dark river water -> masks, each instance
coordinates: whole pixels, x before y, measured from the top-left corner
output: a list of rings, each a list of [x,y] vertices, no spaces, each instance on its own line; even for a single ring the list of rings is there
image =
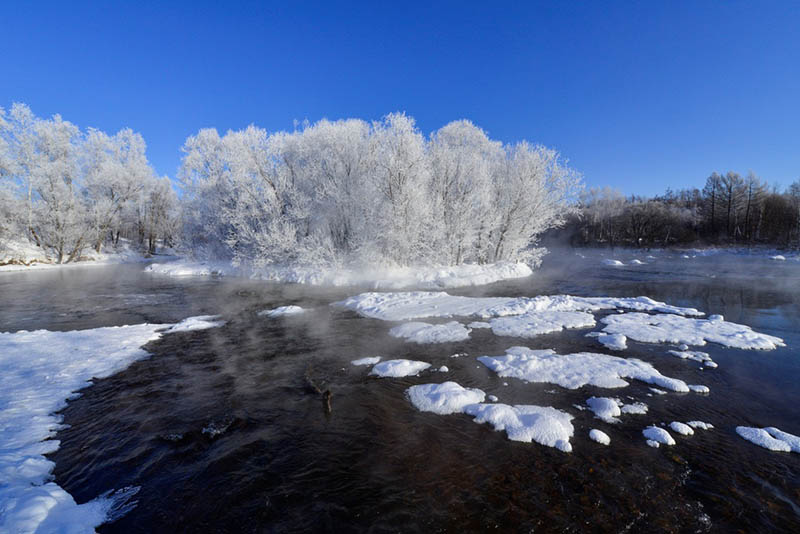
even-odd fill
[[[276,285],[239,279],[172,278],[144,273],[141,265],[66,268],[56,271],[0,274],[0,330],[37,329],[64,330],[139,323],[168,323],[199,314],[221,314],[228,323],[221,328],[167,335],[145,347],[153,356],[89,387],[62,411],[67,428],[56,435],[62,447],[49,457],[56,462],[55,481],[81,502],[124,486],[140,486],[137,507],[117,521],[99,527],[99,532],[469,532],[800,532],[800,454],[770,452],[743,440],[733,431],[737,425],[773,426],[800,436],[800,262],[724,254],[683,259],[678,253],[655,252],[650,264],[612,268],[601,264],[601,251],[561,251],[548,256],[542,268],[529,279],[449,292],[466,295],[519,296],[566,294],[585,296],[647,296],[679,306],[691,306],[784,339],[788,347],[766,352],[729,349],[710,344],[705,348],[720,368],[700,370],[698,364],[667,355],[668,346],[630,342],[622,355],[652,362],[664,375],[711,387],[710,395],[672,393],[649,396],[648,386],[634,381],[628,388],[611,390],[587,387],[576,390],[499,378],[474,359],[482,354],[497,355],[514,345],[570,351],[606,352],[582,328],[527,340],[494,336],[489,330],[474,330],[470,341],[420,346],[389,337],[390,323],[363,318],[328,305],[361,290]],[[408,386],[447,379],[497,395],[502,403],[553,406],[575,415],[571,454],[533,443],[519,443],[465,415],[442,416],[417,411],[403,395]],[[451,371],[393,380],[368,377],[368,368],[351,366],[350,360],[375,355],[423,360]],[[649,414],[625,416],[613,427],[574,407],[593,395],[637,399],[650,405]],[[675,421],[706,420],[717,428],[677,439],[676,447],[648,448],[640,431],[647,425]],[[297,316],[268,319],[257,311],[293,303],[314,311]],[[588,440],[590,428],[601,428],[613,438],[607,448]],[[330,414],[309,381],[333,393]],[[618,252],[614,257],[626,261],[649,253]],[[460,351],[468,357],[449,358]]]

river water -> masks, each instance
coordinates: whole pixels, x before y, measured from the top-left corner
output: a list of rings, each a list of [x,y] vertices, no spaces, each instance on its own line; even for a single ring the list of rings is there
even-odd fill
[[[724,254],[684,258],[670,252],[616,253],[622,261],[653,254],[648,264],[609,268],[600,262],[606,251],[553,252],[532,278],[449,292],[462,295],[523,296],[562,294],[585,296],[647,296],[679,306],[690,306],[784,339],[788,347],[766,352],[729,349],[709,344],[704,348],[720,366],[712,370],[666,354],[667,346],[631,342],[622,356],[642,358],[666,375],[710,387],[710,395],[684,394],[651,395],[647,385],[635,382],[620,391],[586,387],[576,390],[499,378],[475,360],[476,355],[498,355],[514,344],[560,352],[605,351],[580,328],[526,340],[493,336],[492,331],[475,330],[467,342],[420,346],[389,337],[390,323],[360,317],[328,305],[360,291],[270,284],[240,279],[174,278],[144,273],[140,264],[0,274],[0,330],[38,329],[65,330],[138,323],[171,323],[192,315],[221,314],[228,324],[220,328],[168,335],[145,346],[152,356],[86,389],[62,411],[67,428],[56,435],[62,447],[49,457],[56,462],[55,481],[82,503],[112,489],[139,485],[138,506],[123,518],[100,527],[99,532],[456,532],[492,530],[510,532],[800,532],[800,454],[770,452],[743,440],[733,431],[737,425],[772,426],[800,435],[800,262]],[[499,396],[502,403],[550,405],[575,415],[572,454],[532,443],[517,443],[464,415],[441,416],[417,411],[404,396],[405,388],[445,378]],[[351,366],[350,360],[375,355],[423,360],[451,371],[399,379],[369,378],[367,368]],[[592,413],[572,408],[594,394],[648,403],[648,415],[627,415],[613,427],[597,420]],[[640,431],[649,424],[674,421],[706,420],[717,428],[678,439],[675,447],[648,448]],[[256,312],[290,303],[314,310],[302,315],[269,319]],[[588,440],[589,428],[601,428],[613,438],[607,448]],[[333,392],[330,414],[310,382]]]

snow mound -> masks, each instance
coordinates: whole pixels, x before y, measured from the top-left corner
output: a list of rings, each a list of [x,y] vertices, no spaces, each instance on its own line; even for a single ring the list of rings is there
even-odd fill
[[[408,287],[417,287],[429,289],[437,289],[484,285],[504,280],[528,277],[534,273],[525,263],[501,262],[483,265],[467,264],[445,267],[379,267],[371,266],[335,269],[301,266],[237,266],[224,262],[194,262],[181,260],[168,263],[156,263],[145,268],[147,272],[171,276],[235,276],[281,283],[293,283],[322,286],[353,286],[366,285],[374,288],[397,289]]]
[[[800,437],[782,431],[775,427],[756,428],[756,427],[737,426],[736,431],[741,437],[753,443],[769,450],[781,452],[791,452],[800,453]]]
[[[397,326],[390,330],[389,334],[395,337],[403,338],[408,341],[420,344],[431,343],[443,343],[461,341],[469,339],[470,330],[457,321],[452,321],[445,324],[430,324],[422,322],[412,322]]]
[[[641,265],[646,263],[638,259],[634,259],[629,262],[629,263],[635,265]]]
[[[586,337],[593,337],[597,338],[598,342],[610,350],[618,351],[627,349],[627,336],[620,334],[609,334],[602,332],[591,332],[586,335]]]
[[[295,315],[303,313],[307,310],[299,306],[293,305],[287,305],[268,310],[263,310],[257,313],[260,316],[266,316],[271,318],[290,315]]]
[[[412,386],[406,390],[409,400],[418,410],[443,415],[463,412],[465,406],[483,402],[486,394],[481,390],[474,388],[465,388],[455,382],[449,381],[439,384],[427,384]]]
[[[219,320],[220,315],[206,315],[204,316],[197,316],[188,318],[170,327],[163,332],[167,334],[179,332],[184,332],[208,329],[210,328],[219,327],[225,324],[225,321]]]
[[[621,261],[613,259],[605,259],[601,262],[605,265],[610,266],[624,266],[625,264]]]
[[[547,446],[554,447],[564,452],[572,452],[572,447],[569,440],[575,431],[571,422],[574,416],[554,408],[528,405],[484,404],[469,404],[464,409],[465,413],[472,415],[477,423],[490,423],[496,431],[505,431],[511,441],[534,442]]]
[[[708,423],[707,423],[700,421],[690,421],[686,423],[691,427],[695,429],[698,429],[709,430],[714,428],[714,426]]]
[[[440,372],[449,372],[449,368],[446,366],[442,365],[438,370]]]
[[[681,351],[669,350],[669,353],[682,359],[686,359],[699,362],[710,368],[715,368],[719,366],[711,359],[708,353],[697,351],[679,350]]]
[[[607,316],[601,319],[606,325],[602,331],[612,334],[622,334],[632,339],[643,342],[697,345],[701,346],[711,342],[733,348],[771,350],[785,345],[782,339],[753,331],[750,327],[725,321],[719,316],[712,316],[707,319],[688,318],[673,314],[663,314],[651,315],[644,313],[634,312]]]
[[[686,424],[677,421],[673,421],[669,426],[672,430],[679,434],[687,436],[689,435],[693,435],[694,431],[692,427]]]
[[[675,441],[667,431],[661,428],[653,426],[650,426],[643,430],[643,435],[648,441],[648,445],[650,441],[659,444],[670,445],[675,445]]]
[[[690,391],[697,393],[706,394],[710,393],[710,389],[707,386],[703,385],[688,385]]]
[[[625,298],[603,297],[578,297],[566,295],[527,297],[476,297],[454,296],[444,292],[369,292],[350,297],[331,305],[353,311],[364,317],[390,321],[402,321],[435,317],[441,318],[474,316],[484,319],[520,315],[532,312],[596,312],[605,310],[626,309],[642,312],[654,312],[692,316],[700,316],[704,314],[693,308],[683,308],[670,305],[645,297]]]
[[[125,488],[113,493],[108,492],[87,503],[78,505],[72,497],[50,479],[54,463],[43,456],[58,450],[59,442],[51,439],[60,428],[61,418],[57,413],[76,392],[90,385],[93,378],[104,378],[122,370],[134,361],[150,356],[141,346],[168,333],[218,326],[216,322],[207,320],[216,316],[188,318],[176,325],[162,324],[149,324],[60,332],[42,330],[0,334],[0,463],[0,531],[18,534],[38,532],[92,532],[94,528],[129,511],[135,504],[131,499],[139,488]]]
[[[556,384],[569,389],[576,389],[585,385],[590,385],[606,388],[616,388],[630,385],[623,378],[635,379],[678,392],[688,392],[689,388],[683,381],[667,377],[658,372],[652,365],[637,359],[628,359],[596,353],[579,353],[560,355],[549,349],[541,350],[534,350],[524,347],[513,347],[506,350],[506,356],[480,356],[478,360],[502,377],[514,377],[530,382],[544,382]]]
[[[786,261],[786,257],[782,255],[773,255],[775,256],[770,256],[770,259],[778,261]]]
[[[397,378],[415,375],[431,366],[431,364],[425,362],[403,359],[389,360],[375,364],[369,374],[381,377]]]
[[[355,366],[373,365],[378,363],[381,359],[380,355],[373,357],[367,357],[351,361],[350,363]]]
[[[644,403],[624,404],[619,398],[601,397],[590,397],[586,402],[590,410],[594,412],[596,417],[608,423],[619,423],[618,417],[624,414],[646,414],[648,410],[648,406]]]
[[[609,436],[605,433],[597,429],[591,429],[589,433],[590,439],[603,445],[609,445],[611,440]]]

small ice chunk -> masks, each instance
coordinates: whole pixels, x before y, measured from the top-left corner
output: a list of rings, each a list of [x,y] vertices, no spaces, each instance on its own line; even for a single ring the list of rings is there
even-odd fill
[[[647,413],[649,408],[647,404],[641,402],[637,402],[632,404],[624,404],[620,409],[622,414],[629,414],[642,415]]]
[[[800,437],[782,431],[775,427],[768,427],[762,428],[738,426],[735,431],[743,438],[762,447],[773,451],[784,452],[791,452],[800,453]]]
[[[702,394],[706,394],[710,393],[710,389],[707,386],[703,385],[688,385],[689,389],[693,392]]]
[[[554,408],[529,405],[484,404],[471,404],[464,408],[465,413],[472,415],[477,423],[489,422],[497,432],[505,430],[509,439],[514,441],[535,442],[558,449],[564,452],[572,452],[572,447],[569,441],[574,432],[574,428],[571,422],[574,416]]]
[[[627,337],[622,334],[609,334],[602,332],[591,332],[586,335],[588,337],[596,337],[598,341],[608,349],[618,351],[627,349]]]
[[[603,445],[610,445],[610,437],[605,433],[600,430],[596,429],[591,429],[589,433],[590,439]]]
[[[610,266],[624,266],[624,262],[614,259],[604,259],[602,263],[605,265]]]
[[[675,442],[671,435],[665,430],[661,428],[653,426],[650,426],[645,429],[642,432],[645,438],[661,444],[670,445],[675,445]]]
[[[686,424],[674,421],[669,425],[671,429],[679,434],[684,435],[693,435],[694,433],[692,427]]]
[[[381,360],[381,356],[375,356],[373,357],[367,357],[351,361],[351,364],[355,366],[373,365],[377,363]]]
[[[687,424],[691,427],[695,429],[698,429],[709,430],[714,428],[714,426],[708,423],[707,423],[700,421],[689,421]]]
[[[411,402],[418,410],[443,415],[462,412],[466,406],[483,402],[485,394],[482,390],[474,388],[465,388],[455,382],[450,381],[439,384],[426,384],[413,386],[407,389],[406,392]]]
[[[621,415],[620,405],[621,403],[616,399],[605,397],[594,397],[594,396],[587,399],[586,403],[595,414],[596,417],[606,422],[612,423],[616,423],[620,421],[616,417]]]
[[[499,398],[494,395],[488,395],[487,398],[490,402],[497,402]]]
[[[225,324],[225,321],[219,319],[220,315],[204,315],[202,316],[196,316],[185,319],[165,330],[164,334],[202,330],[221,326]]]
[[[449,368],[448,367],[443,365],[437,370],[440,372],[449,372]]]
[[[477,321],[468,324],[469,329],[470,328],[477,329],[487,329],[491,328],[491,324],[487,322]]]
[[[266,316],[272,318],[283,316],[300,314],[305,312],[306,310],[300,306],[292,305],[286,305],[288,306],[283,306],[272,309],[259,311],[258,314],[260,316]]]
[[[429,363],[404,359],[395,359],[386,361],[376,364],[369,374],[381,377],[385,377],[396,378],[415,375],[431,366]]]
[[[408,341],[420,344],[431,343],[443,343],[468,340],[471,330],[465,327],[460,323],[456,321],[452,321],[444,324],[430,324],[422,322],[411,322],[400,325],[391,329],[389,334],[395,337],[405,338]]]
[[[663,390],[656,388],[649,388],[652,392],[658,395],[663,395],[667,394],[667,392]]]

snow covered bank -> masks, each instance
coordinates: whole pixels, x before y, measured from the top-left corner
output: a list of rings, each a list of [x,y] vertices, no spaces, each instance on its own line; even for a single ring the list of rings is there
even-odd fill
[[[155,263],[145,268],[147,272],[172,276],[237,276],[274,282],[329,286],[368,286],[378,289],[397,289],[407,287],[417,287],[427,289],[436,289],[483,285],[510,279],[523,278],[534,274],[530,267],[523,263],[502,262],[485,265],[466,264],[446,267],[374,267],[333,269],[326,268],[273,266],[257,267],[237,267],[228,262],[192,262],[182,260],[168,263]]]
[[[579,353],[560,355],[549,349],[535,350],[524,347],[513,347],[506,350],[506,356],[481,356],[477,360],[502,377],[512,377],[535,383],[552,383],[568,389],[576,389],[585,385],[591,385],[604,388],[618,388],[630,385],[622,378],[629,378],[656,385],[678,392],[690,392],[689,386],[681,380],[664,376],[650,364],[637,359],[628,359],[596,353]]]
[[[140,347],[164,334],[219,326],[223,322],[211,320],[214,316],[188,318],[177,325],[147,324],[64,332],[53,332],[44,330],[0,333],[0,472],[0,531],[16,534],[62,532],[77,533],[92,532],[95,527],[126,512],[136,503],[128,501],[139,488],[127,488],[116,493],[101,496],[87,503],[78,505],[71,496],[50,479],[54,464],[43,456],[58,449],[59,442],[51,439],[60,428],[61,418],[54,413],[63,408],[75,392],[91,384],[91,379],[107,377],[123,369],[134,361],[149,356]]]

